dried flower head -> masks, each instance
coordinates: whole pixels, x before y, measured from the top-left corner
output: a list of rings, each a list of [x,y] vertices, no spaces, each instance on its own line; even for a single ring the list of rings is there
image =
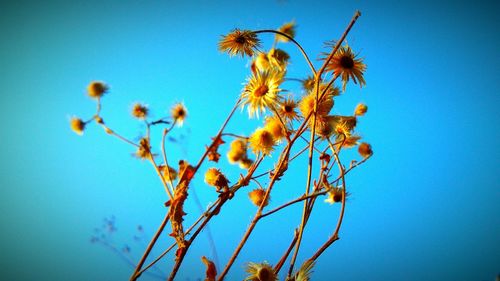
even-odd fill
[[[358,150],[359,154],[364,158],[366,158],[372,155],[373,153],[371,145],[367,143],[364,142],[359,145]]]
[[[218,192],[220,189],[227,188],[229,182],[225,176],[221,173],[219,169],[213,168],[209,168],[205,174],[205,182],[209,185],[215,187]]]
[[[101,98],[108,90],[108,86],[103,82],[97,81],[93,81],[88,85],[87,89],[87,93],[90,97],[95,98]]]
[[[255,205],[259,207],[263,202],[263,207],[267,206],[270,198],[270,196],[267,197],[265,203],[264,200],[266,192],[265,190],[261,188],[257,188],[248,193],[249,198],[251,202]]]
[[[160,166],[159,167],[159,168],[165,180],[169,181],[173,181],[177,179],[178,178],[178,174],[176,170],[172,167],[164,165]]]
[[[288,98],[284,100],[278,110],[278,112],[285,120],[283,121],[291,122],[299,119],[299,117],[296,111],[297,105],[293,98],[289,97]]]
[[[324,139],[328,138],[329,137],[333,134],[334,130],[334,129],[331,122],[329,122],[329,120],[328,116],[323,116],[319,115],[316,117],[316,121],[315,134],[319,136]],[[314,118],[310,118],[308,123],[309,129],[312,130],[313,126],[313,122]]]
[[[359,140],[362,138],[360,136],[352,135],[350,136],[345,138],[344,140],[340,139],[338,140],[342,143],[338,144],[345,148],[351,148],[357,145]]]
[[[274,48],[269,51],[267,56],[268,58],[269,63],[273,66],[277,68],[281,71],[285,70],[287,65],[290,58],[290,56],[283,50]]]
[[[151,155],[151,149],[149,141],[147,138],[142,138],[139,143],[139,146],[136,152],[135,151],[135,156],[140,159],[148,159]]]
[[[249,169],[254,162],[254,161],[248,158],[244,158],[239,161],[239,167],[242,169]]]
[[[223,52],[227,52],[231,56],[240,55],[242,58],[245,54],[249,56],[253,56],[254,52],[260,47],[260,41],[257,36],[257,34],[252,31],[248,30],[243,30],[235,29],[231,33],[222,36],[222,38],[219,43],[219,50]]]
[[[315,80],[314,76],[308,76],[307,78],[302,80],[302,86],[305,91],[308,92],[313,90],[315,86]]]
[[[274,281],[278,280],[278,278],[274,271],[274,270],[271,265],[270,265],[266,262],[261,263],[257,263],[249,262],[246,268],[246,272],[250,275],[245,278],[245,281]]]
[[[178,103],[174,105],[171,110],[171,114],[172,118],[177,122],[175,123],[179,125],[177,126],[182,126],[184,121],[187,116],[187,110],[183,103]]]
[[[264,72],[257,72],[248,79],[248,82],[241,95],[242,101],[243,99],[242,106],[248,105],[248,112],[250,117],[253,117],[255,113],[258,117],[260,112],[265,112],[265,108],[277,107],[279,103],[279,98],[278,94],[281,90],[279,87],[283,80],[283,73],[272,69]]]
[[[329,62],[326,67],[326,71],[333,71],[335,75],[341,76],[343,84],[342,90],[345,91],[346,85],[350,78],[351,78],[356,85],[358,81],[361,87],[367,84],[364,79],[363,74],[366,69],[366,65],[363,63],[363,59],[357,59],[351,48],[347,45],[341,46]]]
[[[281,118],[275,115],[274,116],[268,117],[266,119],[264,128],[271,133],[275,141],[279,141],[285,137],[287,133],[287,131],[283,123],[284,121],[280,119]]]
[[[299,108],[301,112],[304,117],[308,116],[310,113],[314,111],[314,107],[316,99],[316,95],[315,91],[311,91],[309,94],[303,97],[299,104]],[[317,115],[322,116],[326,116],[330,112],[334,105],[333,95],[328,91],[318,103],[317,110]]]
[[[296,28],[295,21],[291,21],[282,25],[278,30],[278,31],[283,33],[287,35],[292,38],[294,38],[296,33]],[[276,40],[278,41],[287,42],[291,41],[286,37],[279,34],[276,34]]]
[[[273,136],[269,131],[264,128],[259,128],[250,136],[249,141],[249,145],[253,152],[257,154],[257,153],[261,153],[264,155],[269,155],[272,151],[275,144],[275,140]]]
[[[149,111],[146,105],[143,105],[139,103],[135,103],[132,108],[131,112],[132,116],[138,119],[146,119]]]
[[[230,150],[228,151],[227,156],[228,159],[231,164],[238,162],[247,157],[247,141],[243,139],[238,138],[231,142],[230,146]]]
[[[354,115],[357,116],[363,116],[367,111],[368,107],[364,104],[361,103],[357,105],[355,109]]]
[[[331,187],[329,192],[328,193],[328,198],[324,201],[331,204],[342,202],[343,193],[342,188],[336,187]],[[345,195],[346,197],[350,194],[346,193]]]
[[[77,134],[82,136],[86,125],[85,122],[78,118],[74,117],[70,119],[70,126],[73,131]]]

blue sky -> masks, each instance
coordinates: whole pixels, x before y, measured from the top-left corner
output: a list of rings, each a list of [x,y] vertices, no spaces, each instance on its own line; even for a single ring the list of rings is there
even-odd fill
[[[178,1],[52,1],[45,2],[15,1],[0,3],[0,59],[2,159],[0,165],[0,269],[7,280],[125,280],[132,268],[111,250],[89,242],[94,228],[100,226],[104,217],[115,216],[118,230],[112,242],[117,248],[129,243],[135,255],[144,247],[132,240],[138,224],[143,225],[147,240],[163,217],[165,194],[149,164],[131,158],[132,148],[107,136],[97,126],[90,126],[82,138],[69,131],[68,120],[72,115],[91,116],[95,107],[85,95],[85,88],[90,80],[105,80],[112,88],[104,100],[103,118],[116,130],[134,140],[145,129],[129,115],[131,104],[138,100],[150,105],[154,116],[163,116],[173,103],[183,101],[190,113],[185,127],[174,133],[188,138],[184,146],[171,145],[171,158],[196,161],[236,100],[248,73],[248,61],[218,53],[217,43],[221,35],[236,27],[247,29],[276,28],[293,18],[298,24],[297,38],[312,58],[317,58],[324,41],[338,38],[357,8],[363,13],[348,37],[348,43],[365,58],[367,86],[361,90],[350,84],[347,94],[336,100],[335,113],[348,115],[359,101],[370,107],[358,128],[364,139],[372,144],[375,156],[349,176],[352,196],[348,203],[341,238],[320,259],[314,273],[315,280],[492,280],[500,271],[500,177],[498,89],[500,36],[497,30],[499,4],[487,1],[290,1],[251,2],[223,1],[182,2]],[[229,280],[242,278],[244,261],[276,261],[291,237],[291,230],[298,225],[299,205],[278,217],[265,220],[258,227],[228,276]],[[244,193],[227,205],[228,211],[210,224],[220,263],[224,265],[255,211]],[[298,259],[308,257],[329,234],[336,220],[337,207],[320,205],[305,234],[304,247]],[[206,235],[201,235],[181,270],[178,280],[198,280],[204,271],[199,256],[212,256]],[[303,175],[295,175],[283,181],[283,190],[277,190],[271,204],[276,205],[302,190]],[[243,111],[230,123],[228,131],[247,135],[260,121],[249,121]],[[292,46],[283,46],[292,55],[289,76],[303,77],[307,72],[307,66]],[[193,185],[202,207],[214,200],[213,191],[198,178]],[[228,175],[235,181],[240,170],[227,167]],[[196,217],[200,210],[192,202],[188,213]],[[165,272],[172,265],[170,256],[162,264]],[[273,36],[261,36],[268,48]],[[168,245],[164,238],[159,247]]]

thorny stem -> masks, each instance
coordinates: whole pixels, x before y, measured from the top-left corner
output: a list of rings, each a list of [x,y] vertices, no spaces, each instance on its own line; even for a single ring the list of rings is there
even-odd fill
[[[131,281],[135,281],[140,276],[142,272],[141,269],[151,251],[166,225],[169,219],[169,213],[167,212],[162,222],[148,245],[139,262],[135,268],[135,270],[130,279]]]
[[[316,73],[316,71],[312,63],[307,54],[300,44],[294,39],[288,35],[279,31],[275,30],[259,30],[253,32],[257,34],[260,33],[273,33],[278,34],[287,38],[296,45],[301,52],[307,62],[313,73]]]

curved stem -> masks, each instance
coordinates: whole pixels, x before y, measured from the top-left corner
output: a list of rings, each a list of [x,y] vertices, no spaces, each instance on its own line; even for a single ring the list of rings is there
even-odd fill
[[[311,70],[315,75],[316,73],[316,71],[312,63],[307,54],[300,44],[294,39],[288,35],[279,31],[275,30],[259,30],[253,32],[257,34],[260,33],[273,33],[278,34],[287,38],[296,45],[301,52],[308,64]]]

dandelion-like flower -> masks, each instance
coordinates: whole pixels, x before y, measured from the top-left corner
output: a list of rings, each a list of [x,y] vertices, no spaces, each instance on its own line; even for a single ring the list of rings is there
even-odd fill
[[[227,188],[229,182],[225,176],[221,173],[219,169],[213,168],[209,168],[205,174],[205,182],[209,185],[215,187],[218,192],[220,189]]]
[[[306,117],[312,112],[314,111],[314,107],[316,99],[316,95],[315,91],[311,91],[307,95],[303,97],[299,104],[299,108],[303,116]],[[318,103],[317,110],[317,115],[322,116],[326,116],[330,112],[334,105],[333,95],[331,92],[327,92]]]
[[[151,147],[148,139],[146,138],[142,138],[139,143],[139,146],[136,152],[135,151],[135,156],[140,159],[144,160],[149,158],[151,154]]]
[[[267,55],[269,63],[273,66],[277,68],[281,71],[285,70],[287,65],[290,58],[290,56],[283,50],[274,48],[269,51]]]
[[[278,110],[278,113],[287,121],[291,122],[299,119],[299,117],[296,111],[297,105],[293,98],[289,97],[282,102]]]
[[[242,169],[249,169],[254,162],[253,160],[248,158],[244,158],[239,161],[239,167]]]
[[[260,41],[257,36],[255,32],[248,30],[243,30],[235,29],[231,33],[222,36],[222,38],[219,43],[219,50],[223,52],[227,52],[231,56],[240,55],[242,58],[245,54],[249,56],[253,56],[254,52],[260,47]]]
[[[367,112],[368,108],[365,104],[360,103],[360,104],[357,105],[355,109],[354,115],[357,116],[362,116]]]
[[[262,203],[264,208],[266,206],[267,206],[269,202],[270,196],[268,196],[264,203],[264,199],[266,192],[265,190],[261,188],[257,188],[248,193],[249,198],[252,203],[258,207],[260,207]]]
[[[342,202],[342,188],[336,187],[332,187],[330,191],[328,193],[328,197],[329,198],[325,199],[325,202],[332,204]],[[345,195],[346,197],[350,194],[346,193]]]
[[[73,131],[77,134],[82,136],[85,128],[85,122],[78,118],[74,117],[70,119],[70,126]]]
[[[227,157],[230,163],[233,164],[247,158],[247,141],[242,139],[237,139],[233,141],[232,141],[230,145],[230,149],[227,154]]]
[[[296,33],[296,28],[295,21],[291,21],[282,25],[278,30],[278,31],[283,33],[287,35],[292,38],[294,38]],[[290,41],[289,38],[286,37],[279,34],[276,34],[276,40],[284,42],[288,42]]]
[[[360,155],[364,158],[366,158],[372,155],[373,153],[371,146],[371,145],[365,142],[362,142],[358,147],[358,151]]]
[[[146,119],[149,111],[146,105],[143,105],[139,103],[135,103],[132,108],[131,112],[132,116],[138,119],[142,119],[142,120]]]
[[[246,268],[246,272],[250,275],[245,278],[245,281],[274,281],[278,280],[278,278],[274,271],[274,270],[271,265],[270,265],[266,262],[261,263],[257,263],[249,262]]]
[[[275,144],[275,140],[272,134],[267,130],[263,128],[259,128],[250,136],[249,141],[249,145],[253,152],[257,154],[257,153],[261,153],[264,155],[269,155],[272,151]]]
[[[252,63],[251,68],[252,72],[255,73],[259,71],[262,72],[268,70],[270,67],[270,63],[267,54],[263,53],[264,52],[259,52],[259,53]]]
[[[285,137],[287,133],[287,131],[283,123],[281,122],[284,121],[279,119],[281,118],[277,116],[273,116],[271,117],[267,117],[265,123],[265,129],[271,133],[273,137],[276,141],[279,141]]]
[[[164,165],[163,165],[159,167],[159,168],[165,179],[165,180],[169,181],[173,181],[177,179],[178,177],[178,172],[172,167]]]
[[[267,71],[257,72],[248,79],[248,82],[241,95],[243,101],[242,106],[248,105],[248,111],[250,118],[255,115],[259,116],[259,112],[265,112],[265,108],[276,108],[279,104],[279,93],[281,90],[279,87],[283,80],[283,73],[273,69]]]
[[[90,97],[95,98],[101,98],[108,90],[108,86],[103,82],[98,81],[94,81],[90,83],[87,88],[87,93]]]
[[[177,122],[175,123],[179,125],[177,126],[182,126],[184,121],[187,116],[187,110],[183,103],[178,103],[174,105],[171,110],[171,114],[172,118]]]
[[[315,81],[314,76],[308,76],[308,77],[302,80],[302,88],[307,92],[311,91],[313,90],[315,85]]]
[[[366,66],[361,58],[358,59],[349,46],[345,45],[346,46],[341,46],[329,62],[326,67],[326,71],[333,71],[335,75],[340,75],[343,83],[342,91],[345,91],[346,85],[351,78],[356,85],[359,80],[360,87],[366,85],[363,75],[365,70],[366,70]]]

